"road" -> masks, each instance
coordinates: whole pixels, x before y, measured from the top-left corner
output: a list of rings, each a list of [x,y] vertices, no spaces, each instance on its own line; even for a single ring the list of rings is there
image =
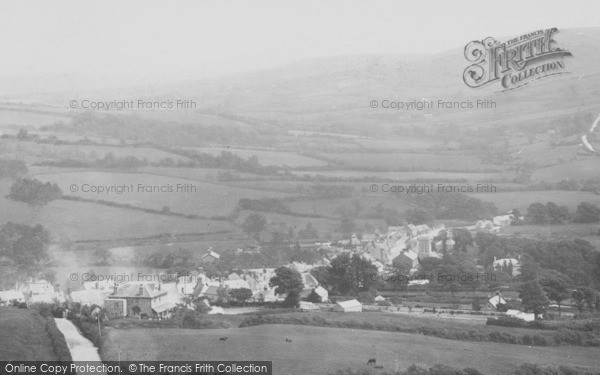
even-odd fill
[[[89,362],[95,362],[102,363],[96,347],[87,339],[83,337],[75,325],[70,321],[66,319],[57,319],[55,321],[59,330],[63,333],[71,354],[72,360],[78,362],[82,361]],[[95,375],[101,375],[104,373],[94,372]],[[81,375],[83,375],[87,373],[79,373]]]

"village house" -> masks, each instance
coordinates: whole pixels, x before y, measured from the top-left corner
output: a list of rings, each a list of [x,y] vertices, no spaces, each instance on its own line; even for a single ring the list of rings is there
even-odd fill
[[[338,302],[337,302],[333,308],[333,311],[340,312],[362,312],[362,305],[358,300],[354,299],[350,300]]]
[[[502,215],[494,217],[492,221],[494,225],[498,226],[499,227],[506,227],[511,225],[512,221],[512,215],[510,214],[504,214],[506,215]]]
[[[104,306],[104,302],[106,298],[106,294],[97,289],[83,289],[85,290],[71,291],[67,297],[67,301],[75,303],[79,303],[83,306],[90,306],[95,305],[100,306]]]
[[[23,293],[19,291],[15,290],[4,290],[0,291],[0,306],[6,306],[10,305],[14,301],[18,302],[19,303],[24,303],[25,301],[25,297]]]
[[[156,282],[128,282],[115,287],[113,293],[108,296],[105,302],[105,306],[113,304],[115,300],[123,302],[125,314],[125,316],[140,316],[144,315],[148,317],[157,317],[161,318],[168,317],[175,304],[166,300],[167,292],[161,289],[161,284]],[[111,311],[116,309],[110,307]]]
[[[25,283],[17,285],[15,289],[23,294],[27,303],[42,303],[65,302],[66,300],[59,286],[55,287],[49,282],[45,280],[38,280],[28,279]]]
[[[395,257],[392,261],[393,266],[403,269],[407,269],[411,270],[417,268],[419,263],[419,257],[417,253],[411,250],[401,252],[397,257]]]

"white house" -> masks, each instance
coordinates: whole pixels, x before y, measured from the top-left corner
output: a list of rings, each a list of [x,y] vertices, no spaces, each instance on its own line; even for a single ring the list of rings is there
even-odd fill
[[[333,311],[342,312],[362,312],[362,305],[360,302],[355,299],[351,300],[344,301],[338,302],[337,302],[333,308]]]
[[[4,305],[5,306],[11,304],[12,301],[15,300],[20,303],[25,302],[25,297],[22,292],[14,290],[2,290],[4,291],[0,291],[0,306]]]
[[[525,321],[534,321],[536,316],[532,313],[525,313],[518,310],[512,309],[510,309],[506,311],[505,315],[508,316],[514,317]]]
[[[326,302],[329,301],[328,295],[328,291],[324,288],[321,286],[319,286],[315,288],[314,291],[320,297],[322,302]]]
[[[493,218],[493,224],[497,226],[502,227],[510,226],[512,221],[511,215],[509,214],[505,215],[503,215],[497,216]]]
[[[104,301],[106,298],[106,294],[102,293],[99,289],[91,289],[87,290],[83,289],[85,290],[73,291],[70,293],[69,298],[72,302],[79,303],[82,305],[92,306],[90,305],[104,306]]]

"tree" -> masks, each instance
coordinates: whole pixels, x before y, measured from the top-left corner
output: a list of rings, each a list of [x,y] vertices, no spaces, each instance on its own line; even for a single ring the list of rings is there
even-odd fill
[[[453,230],[453,238],[455,242],[454,250],[463,253],[467,253],[467,247],[472,246],[474,241],[472,235],[467,229],[459,228]]]
[[[340,224],[340,232],[347,234],[352,232],[355,228],[356,227],[354,219],[349,217],[346,217],[341,219]]]
[[[47,248],[50,237],[49,233],[40,225],[31,226],[9,222],[0,228],[0,259],[4,260],[0,265],[0,281],[12,284],[16,281],[25,279],[28,277],[38,277],[40,272],[45,271],[44,262],[48,259]]]
[[[532,224],[546,224],[549,220],[548,216],[548,212],[546,206],[539,202],[530,204],[528,208],[526,217],[528,222]]]
[[[438,235],[434,237],[434,243],[440,241],[441,241],[442,245],[442,253],[446,253],[447,251],[447,242],[449,238],[448,236],[448,232],[446,230],[442,230]],[[438,250],[440,249],[436,249],[436,251]]]
[[[574,222],[580,223],[584,223],[599,222],[600,220],[600,208],[593,204],[583,202],[578,205],[574,218]]]
[[[302,278],[299,272],[291,268],[285,267],[280,267],[275,270],[275,275],[270,279],[269,284],[270,287],[275,287],[275,294],[287,294],[284,304],[290,307],[297,307],[299,303],[299,296],[303,289],[303,283]]]
[[[313,226],[311,222],[308,222],[305,227],[305,228],[298,231],[298,237],[302,239],[314,239],[318,238],[318,233],[316,229]]]
[[[11,185],[8,197],[13,200],[26,202],[32,205],[43,205],[55,199],[58,199],[62,197],[62,192],[56,183],[52,184],[49,182],[43,183],[36,179],[32,179],[24,178],[26,179],[21,179],[15,182]]]
[[[322,299],[320,295],[315,292],[315,290],[313,290],[308,296],[306,299],[306,301],[314,303],[321,303],[322,301]]]
[[[541,286],[537,281],[534,280],[529,282],[522,284],[520,289],[519,296],[521,298],[523,307],[526,312],[533,312],[537,321],[538,316],[544,313],[549,305],[550,302],[544,291]]]
[[[481,300],[480,298],[476,296],[477,297],[473,297],[472,306],[472,310],[477,311],[481,311],[482,307]]]
[[[561,302],[570,297],[572,282],[569,277],[557,271],[551,270],[545,270],[540,278],[539,282],[549,299],[557,303],[559,310],[559,316],[561,316]]]
[[[596,299],[598,292],[593,289],[587,287],[583,287],[577,289],[572,292],[572,297],[575,302],[577,309],[582,313],[587,304],[590,312],[593,312]]]
[[[99,247],[94,251],[93,255],[99,259],[99,263],[102,265],[109,265],[112,255],[110,251],[108,249]]]
[[[234,300],[241,303],[246,301],[247,300],[251,297],[252,297],[252,292],[250,289],[244,288],[236,288],[238,289],[233,289],[229,290],[229,296]]]
[[[245,220],[242,225],[243,231],[250,235],[253,235],[256,239],[259,233],[265,230],[267,226],[267,219],[263,215],[256,213],[251,213]]]
[[[423,224],[433,221],[433,216],[429,212],[419,208],[411,209],[405,211],[404,215],[407,221],[412,224],[417,225]]]
[[[549,218],[550,219],[550,223],[555,224],[561,224],[569,220],[570,216],[569,209],[565,206],[559,206],[553,202],[547,202],[546,206]]]
[[[377,274],[377,267],[371,264],[371,262],[363,258],[358,254],[348,255],[350,254],[340,254],[330,262],[330,271],[331,279],[334,285],[334,289],[341,294],[346,294],[350,292],[355,293],[362,291],[368,290],[376,283],[372,276]]]
[[[21,128],[17,134],[17,139],[20,140],[26,140],[28,137],[28,131],[25,129]]]

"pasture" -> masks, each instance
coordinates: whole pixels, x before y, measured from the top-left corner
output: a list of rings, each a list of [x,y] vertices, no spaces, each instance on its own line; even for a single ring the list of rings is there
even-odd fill
[[[213,147],[209,148],[194,148],[194,150],[200,153],[207,153],[213,155],[220,155],[223,151],[227,151],[246,159],[252,156],[256,156],[260,164],[266,166],[272,165],[275,166],[283,166],[285,165],[291,168],[302,167],[318,167],[327,165],[327,163],[320,160],[300,155],[294,152],[286,152],[271,150],[238,149],[226,147]]]
[[[140,207],[160,210],[166,206],[173,212],[198,215],[202,217],[208,217],[220,215],[228,215],[242,198],[284,198],[287,194],[270,192],[212,184],[205,182],[159,175],[138,173],[81,171],[61,173],[37,174],[33,176],[44,182],[56,182],[65,195],[74,195],[86,199],[103,200]],[[93,186],[128,186],[129,190],[125,190],[120,194],[114,191],[100,194],[91,191]],[[72,183],[79,187],[75,193],[71,191]]]
[[[501,171],[502,167],[484,164],[477,156],[450,154],[412,153],[383,153],[379,154],[365,153],[319,153],[318,156],[326,158],[343,167],[350,168],[387,170],[392,171],[396,170],[419,171],[470,172],[484,172],[487,170]]]
[[[510,179],[510,173],[478,172],[455,172],[433,171],[387,172],[378,172],[365,170],[361,171],[356,171],[344,169],[332,171],[321,171],[315,170],[299,171],[290,172],[298,176],[302,176],[307,175],[313,177],[319,175],[333,179],[367,179],[371,178],[382,179],[392,181],[398,181],[427,180],[432,179],[457,180],[465,179],[469,181],[485,181],[498,180],[504,177]]]
[[[50,125],[59,121],[67,122],[69,120],[69,116],[58,113],[54,114],[49,112],[38,112],[26,110],[23,111],[19,110],[9,109],[5,107],[0,107],[0,127],[11,127],[16,126],[26,128],[38,128],[45,125]]]
[[[120,352],[120,359],[128,361],[153,360],[164,357],[173,360],[222,360],[226,361],[257,360],[273,361],[274,374],[322,374],[331,373],[341,368],[365,368],[368,358],[377,358],[377,364],[383,365],[385,370],[405,369],[412,364],[431,366],[440,363],[459,368],[473,367],[488,375],[502,375],[511,372],[524,362],[552,365],[578,366],[600,371],[595,348],[565,347],[530,347],[517,345],[481,342],[469,342],[455,341],[413,334],[371,331],[355,329],[314,327],[289,325],[267,325],[242,328],[197,330],[189,329],[107,329],[108,336],[102,347],[102,360],[117,360]],[[229,337],[225,342],[218,339],[225,336]],[[284,337],[289,337],[293,342],[286,342]]]
[[[4,198],[7,190],[6,184],[3,184],[4,189],[0,189],[0,213],[0,226],[9,221],[31,225],[41,224],[50,232],[54,241],[65,240],[77,241],[88,240],[105,240],[149,237],[164,234],[211,233],[232,230],[232,226],[227,221],[196,220],[143,212],[136,210],[112,207],[91,203],[60,200],[53,201],[44,206],[32,206],[23,202],[17,202]]]
[[[537,169],[533,174],[532,178],[539,181],[554,182],[569,179],[575,180],[588,179],[600,179],[600,158],[596,156],[590,155],[581,160],[578,160],[544,168]]]
[[[500,212],[507,212],[514,208],[518,208],[521,212],[525,213],[530,204],[538,202],[545,203],[550,201],[557,204],[567,206],[572,213],[581,202],[587,202],[600,206],[600,196],[590,192],[578,191],[563,191],[559,190],[537,191],[525,191],[503,192],[499,189],[496,193],[469,193],[468,195],[475,198],[494,203]]]
[[[118,147],[91,145],[66,145],[40,144],[33,142],[25,142],[6,139],[1,141],[0,145],[4,153],[20,155],[24,155],[41,159],[60,160],[65,159],[72,159],[84,161],[92,161],[96,159],[103,159],[107,154],[111,153],[117,158],[131,156],[135,157],[141,160],[146,159],[150,162],[156,162],[162,159],[171,158],[175,161],[189,159],[184,157],[157,149],[146,147]]]

